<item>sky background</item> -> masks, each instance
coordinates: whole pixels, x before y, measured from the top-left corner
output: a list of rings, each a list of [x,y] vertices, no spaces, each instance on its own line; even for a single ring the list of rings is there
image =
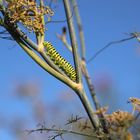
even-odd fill
[[[69,104],[65,107],[61,105],[63,109],[67,112],[63,119],[66,120],[66,116],[70,113],[74,113],[79,106],[81,107],[79,114],[83,113],[81,105],[77,97],[69,88],[47,73],[41,68],[14,42],[0,39],[1,44],[0,59],[0,118],[5,118],[9,121],[13,118],[18,116],[28,118],[28,120],[32,120],[32,107],[29,107],[33,99],[28,99],[20,100],[14,96],[15,87],[20,83],[26,83],[35,82],[39,87],[40,93],[39,97],[43,102],[55,104],[58,98],[65,94],[73,95],[75,99],[69,102],[73,103],[78,104],[76,110],[74,106],[69,109]],[[96,89],[98,98],[103,106],[109,106],[109,111],[111,112],[120,109],[131,111],[131,105],[127,104],[128,97],[136,97],[140,98],[140,77],[139,79],[140,71],[140,44],[134,39],[129,41],[119,44],[112,45],[93,60],[87,66]],[[139,19],[140,7],[139,9],[140,1],[138,0],[90,0],[77,1],[80,12],[84,33],[85,37],[86,49],[86,56],[87,60],[93,56],[96,52],[107,44],[112,41],[118,40],[129,37],[129,33],[137,31],[138,33],[140,30],[140,17]],[[61,23],[48,23],[47,28],[45,40],[49,41],[53,44],[63,57],[67,59],[72,64],[72,56],[70,52],[65,48],[60,40],[56,37],[56,33],[61,34],[61,30],[63,26],[66,26],[66,22]],[[58,3],[51,5],[55,13],[52,19],[56,21],[65,19],[65,16],[62,1],[58,0]],[[0,127],[0,138],[4,140],[14,140],[16,139],[10,130],[4,127]],[[37,125],[32,122],[30,126],[34,127]],[[99,87],[103,85],[103,91],[101,87]],[[86,89],[87,93],[89,91]]]

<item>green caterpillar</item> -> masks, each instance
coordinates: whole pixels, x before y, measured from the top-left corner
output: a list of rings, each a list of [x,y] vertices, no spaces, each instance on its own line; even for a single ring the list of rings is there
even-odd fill
[[[71,80],[75,82],[76,80],[76,72],[72,65],[63,58],[56,50],[50,42],[44,42],[43,44],[45,48],[46,53],[51,59],[54,63],[55,64],[61,69],[62,69],[62,70]]]

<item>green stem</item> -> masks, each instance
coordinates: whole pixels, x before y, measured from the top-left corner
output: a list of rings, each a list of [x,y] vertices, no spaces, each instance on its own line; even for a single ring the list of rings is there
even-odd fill
[[[75,68],[77,75],[77,83],[81,83],[81,70],[79,60],[79,56],[77,46],[78,46],[77,43],[76,36],[73,23],[73,20],[71,16],[71,12],[69,0],[63,0],[65,11],[68,25],[70,38],[72,49],[74,62]]]
[[[16,32],[17,35],[25,41],[28,45],[42,56],[42,57],[49,65],[50,66],[60,73],[64,75],[65,75],[63,71],[58,68],[50,59],[45,53],[46,52],[38,52],[38,48],[37,50],[38,47],[37,44],[36,44],[25,34],[21,31],[19,27],[17,27],[17,28],[13,30],[11,27],[10,31],[11,29],[11,32]]]
[[[66,77],[56,71],[48,65],[47,65],[45,61],[44,61],[34,52],[23,44],[23,41],[21,46],[21,43],[17,39],[17,43],[20,44],[20,45],[29,56],[39,65],[46,71],[50,74],[58,79],[70,87],[75,90],[75,83],[74,83]]]
[[[77,82],[81,84],[82,86],[82,83],[81,78],[82,80],[81,69],[80,64],[78,50],[77,51],[78,46],[77,48],[77,43],[75,31],[72,18],[71,16],[71,12],[69,0],[63,0],[65,11],[67,19],[68,26],[69,30],[70,37],[72,48],[73,55],[75,67],[77,75]],[[80,99],[85,109],[92,124],[95,129],[97,130],[99,129],[99,125],[97,116],[94,113],[94,111],[85,93],[83,89],[79,88],[76,92]]]
[[[84,34],[83,30],[80,16],[78,6],[76,0],[72,0],[72,4],[74,8],[74,11],[76,16],[77,26],[78,24],[79,35],[81,46],[82,61],[84,62],[84,64],[85,64],[85,54],[86,54],[85,49],[85,43]],[[97,99],[93,84],[92,83],[90,76],[86,67],[86,65],[85,65],[83,65],[85,80],[86,78],[86,82],[90,91],[90,93],[94,103],[96,109],[99,109],[100,107],[100,106]]]
[[[77,93],[85,109],[92,124],[95,129],[95,130],[99,130],[99,122],[97,116],[96,116],[92,107],[84,91],[85,90],[81,90],[77,91]]]
[[[45,35],[45,33],[41,34],[39,34],[41,33],[36,33],[37,44],[40,46],[40,44],[41,46],[44,41]],[[44,15],[41,16],[43,26],[45,29],[45,26]],[[40,2],[40,7],[43,7],[44,5],[43,0],[38,1]]]
[[[69,86],[70,87],[74,90],[78,89],[77,88],[77,85],[67,77],[61,74],[51,67],[36,54],[32,49],[28,47],[26,43],[19,37],[21,36],[18,36],[15,32],[14,33],[12,29],[11,31],[11,28],[6,27],[7,30],[18,44],[19,44],[26,53],[39,65],[46,71],[50,74],[58,79],[62,82]]]
[[[72,4],[74,8],[74,12],[76,17],[77,25],[78,25],[79,35],[81,47],[82,60],[85,60],[86,55],[85,46],[85,41],[84,36],[83,29],[80,16],[79,11],[76,0],[72,0]]]
[[[87,69],[85,65],[83,65],[84,73],[84,74],[86,81],[87,84],[92,98],[93,100],[93,102],[95,106],[96,110],[100,109],[100,105],[97,99],[96,95],[93,84],[92,83],[92,82]]]

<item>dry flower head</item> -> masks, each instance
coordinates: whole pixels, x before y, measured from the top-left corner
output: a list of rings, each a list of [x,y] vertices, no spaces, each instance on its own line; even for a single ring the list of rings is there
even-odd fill
[[[111,134],[120,135],[124,133],[121,132],[127,133],[128,129],[131,125],[134,120],[134,116],[130,113],[128,112],[122,111],[118,110],[120,111],[112,112],[114,113],[110,114],[105,115],[106,120],[108,125],[109,131]]]
[[[140,112],[140,99],[138,98],[130,97],[128,103],[131,103],[133,106],[133,114],[135,110],[136,110]]]
[[[10,18],[10,22],[13,23],[21,22],[23,25],[31,31],[34,31],[36,33],[44,34],[45,28],[43,24],[43,21],[42,16],[47,15],[48,19],[53,15],[53,11],[47,6],[41,6],[37,5],[36,1],[34,0],[15,0],[9,1],[5,0],[7,1],[7,13]]]
[[[107,112],[108,108],[108,106],[104,107],[103,107],[99,109],[94,113],[98,115],[105,114]]]

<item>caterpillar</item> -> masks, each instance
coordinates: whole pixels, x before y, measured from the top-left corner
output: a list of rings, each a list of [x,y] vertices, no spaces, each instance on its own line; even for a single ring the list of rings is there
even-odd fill
[[[55,64],[68,76],[71,80],[75,82],[76,80],[76,72],[72,65],[63,58],[56,50],[50,42],[45,41],[43,44],[43,45],[45,49],[46,55],[48,55],[50,58],[54,63]]]

